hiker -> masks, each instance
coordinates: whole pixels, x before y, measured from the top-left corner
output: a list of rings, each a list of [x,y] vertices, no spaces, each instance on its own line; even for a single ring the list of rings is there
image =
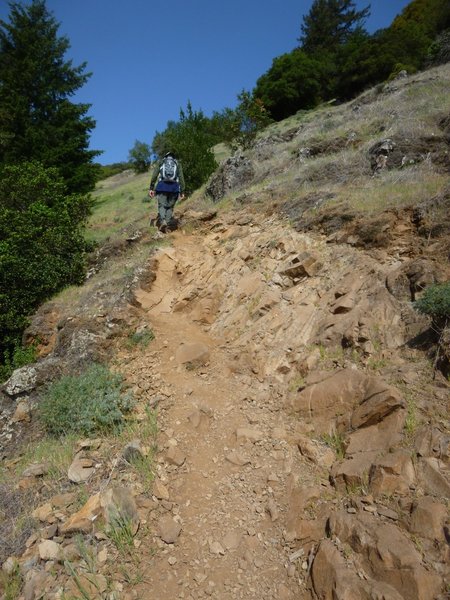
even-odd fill
[[[177,200],[181,200],[185,197],[183,192],[185,185],[182,168],[180,163],[176,158],[173,152],[168,152],[154,170],[151,178],[148,195],[152,198],[156,195],[158,203],[158,216],[156,220],[156,225],[163,234],[169,229],[174,228],[173,210]]]

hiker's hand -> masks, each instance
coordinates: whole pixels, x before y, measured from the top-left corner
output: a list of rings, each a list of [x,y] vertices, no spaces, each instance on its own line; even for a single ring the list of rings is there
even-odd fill
[[[152,198],[155,196],[155,191],[153,190],[149,190],[148,195],[151,199]]]
[[[184,200],[185,196],[186,195],[182,193],[181,195],[180,193],[179,200],[180,201]]]

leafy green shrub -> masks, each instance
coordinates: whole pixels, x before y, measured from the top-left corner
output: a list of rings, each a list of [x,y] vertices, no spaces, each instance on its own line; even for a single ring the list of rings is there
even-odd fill
[[[98,163],[95,163],[96,173],[96,181],[100,181],[120,173],[124,171],[132,168],[131,163],[127,162],[120,162],[116,163],[113,163],[109,165],[102,165]]]
[[[147,143],[136,140],[133,147],[129,151],[129,157],[128,155],[129,162],[132,166],[133,170],[138,174],[147,172],[151,164],[151,148]]]
[[[131,394],[123,394],[123,379],[121,375],[113,373],[105,366],[94,364],[81,374],[77,376],[65,376],[50,385],[40,402],[38,408],[40,418],[49,433],[53,435],[65,435],[71,433],[82,434],[88,436],[98,432],[102,433],[116,429],[120,429],[124,423],[124,414],[132,408],[133,402]]]
[[[35,344],[27,347],[16,346],[11,354],[5,351],[4,364],[0,364],[0,383],[6,381],[11,375],[14,370],[31,363],[35,362],[37,358],[37,352]]]
[[[148,346],[150,342],[154,340],[155,336],[153,330],[149,329],[139,330],[134,332],[130,332],[128,336],[127,342],[127,346],[130,348],[140,346],[144,348]]]
[[[434,321],[441,322],[447,321],[450,317],[450,282],[444,282],[446,283],[432,285],[427,288],[421,298],[414,303],[415,309],[422,314],[430,315]]]
[[[28,316],[33,313],[40,304],[65,285],[79,283],[84,280],[86,243],[83,238],[83,228],[90,210],[90,198],[75,194],[67,195],[65,185],[54,168],[44,168],[40,163],[26,163],[16,165],[0,167],[0,357],[0,363],[6,362],[20,343],[22,332],[26,326]]]

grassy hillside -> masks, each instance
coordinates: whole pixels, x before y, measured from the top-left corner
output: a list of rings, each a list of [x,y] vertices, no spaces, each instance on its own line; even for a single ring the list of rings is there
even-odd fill
[[[129,226],[143,227],[148,220],[152,205],[147,195],[150,174],[135,175],[129,170],[121,174],[113,176],[98,183],[93,195],[94,201],[93,213],[90,219],[87,234],[88,239],[97,242],[102,242],[111,237],[120,237],[120,232]]]
[[[450,105],[450,65],[444,65],[416,75],[373,88],[351,102],[338,106],[326,104],[310,111],[303,111],[283,121],[273,124],[261,133],[254,148],[244,154],[252,166],[253,177],[242,186],[238,182],[228,188],[220,203],[221,209],[242,208],[242,190],[249,205],[276,209],[287,215],[295,222],[319,219],[321,214],[334,209],[371,216],[386,210],[412,206],[443,193],[447,185],[450,159],[448,142]],[[112,236],[123,236],[129,226],[146,227],[147,219],[156,212],[154,200],[149,204],[146,193],[149,175],[137,175],[127,172],[100,182],[94,195],[95,205],[88,229],[88,238],[100,242]],[[372,153],[375,146],[384,140],[393,140],[393,152],[385,169],[374,171]],[[183,206],[191,206],[195,209],[215,206],[202,187],[192,195]],[[218,145],[215,149],[217,161],[224,161],[230,155],[224,145]]]

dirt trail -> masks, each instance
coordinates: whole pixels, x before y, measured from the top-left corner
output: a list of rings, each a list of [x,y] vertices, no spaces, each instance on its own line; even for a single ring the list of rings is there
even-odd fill
[[[433,599],[441,584],[443,561],[442,546],[427,545],[427,564],[396,522],[409,523],[416,506],[403,496],[417,490],[440,498],[448,487],[432,446],[421,449],[416,469],[406,448],[412,438],[406,436],[407,403],[394,385],[407,385],[409,406],[420,407],[423,420],[443,413],[442,398],[435,390],[430,367],[420,354],[404,347],[414,333],[417,319],[408,303],[396,298],[410,289],[400,284],[409,262],[395,253],[379,252],[372,254],[293,231],[274,217],[264,220],[239,214],[209,223],[198,236],[180,232],[170,235],[171,245],[153,255],[134,299],[141,307],[141,322],[155,332],[155,340],[143,351],[119,351],[119,370],[124,373],[142,403],[158,407],[158,450],[152,500],[137,497],[142,522],[139,569],[145,580],[133,586],[132,598],[288,599],[326,597],[346,582],[359,598],[379,597],[388,583],[393,599],[397,591],[417,600]],[[390,539],[389,556],[375,565],[366,558],[383,542],[383,535]],[[406,551],[412,560],[392,576],[390,560],[402,561]],[[355,541],[361,538],[367,546],[362,551]],[[417,420],[413,430],[418,437],[422,434]]]
[[[146,555],[151,566],[146,570],[146,583],[138,590],[140,597],[156,599],[171,598],[290,598],[291,590],[298,590],[299,579],[295,582],[287,576],[288,556],[292,553],[283,538],[287,508],[285,491],[295,458],[292,449],[285,440],[286,414],[281,419],[271,397],[272,389],[262,381],[232,372],[230,351],[221,339],[209,332],[210,324],[198,323],[198,311],[182,310],[177,304],[191,284],[198,284],[214,272],[214,254],[204,237],[175,234],[172,248],[161,250],[156,258],[158,266],[155,280],[150,291],[139,290],[136,296],[147,316],[156,338],[148,353],[130,364],[132,375],[143,373],[154,382],[160,382],[163,393],[159,409],[160,451],[157,470],[158,478],[169,491],[169,501],[163,501],[159,508],[181,523],[183,529],[175,545],[168,545],[157,539],[148,541],[152,548],[157,541],[160,549],[153,558],[149,548],[143,549],[143,565]],[[180,364],[176,352],[192,344],[208,346],[209,354],[206,364]],[[182,466],[169,466],[165,460],[166,449],[174,444],[186,458]],[[236,431],[241,428],[242,439],[237,440]]]

